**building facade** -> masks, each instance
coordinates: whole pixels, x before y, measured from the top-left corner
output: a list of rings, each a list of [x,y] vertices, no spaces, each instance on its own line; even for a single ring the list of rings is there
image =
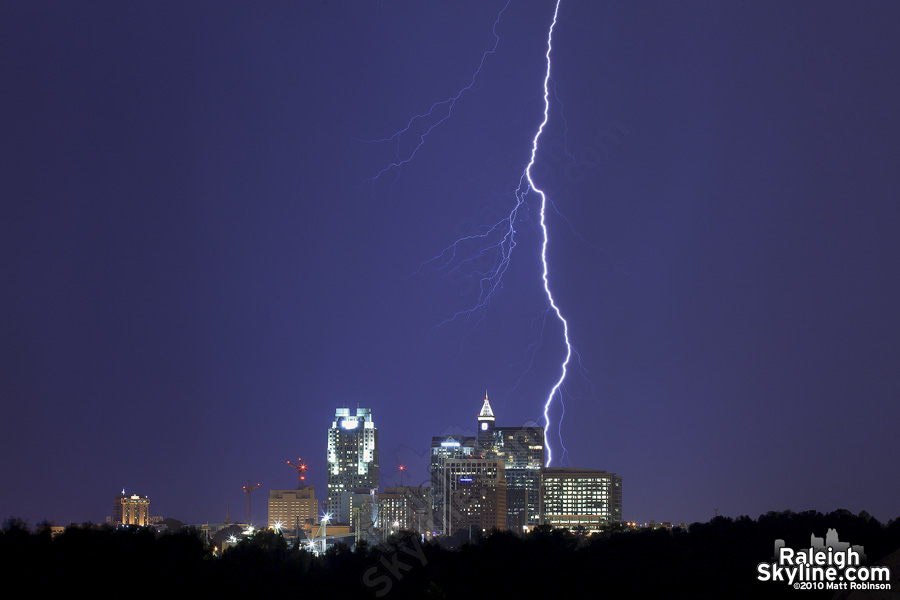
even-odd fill
[[[506,526],[506,480],[504,462],[498,459],[472,458],[468,459],[447,459],[444,464],[442,532],[445,536],[461,531],[487,533],[494,529],[504,530]]]
[[[611,524],[622,523],[622,476],[600,470],[567,468],[543,468],[541,475],[542,522],[555,527],[592,533],[604,530]]]
[[[506,469],[507,491],[507,527],[517,531],[539,524],[541,507],[540,496],[540,475],[544,460],[544,429],[535,424],[528,426],[496,429],[496,445],[493,455],[505,461]]]
[[[328,511],[333,514],[349,514],[351,507],[342,505],[342,498],[346,500],[348,496],[343,493],[361,489],[377,489],[379,484],[378,432],[373,420],[371,410],[367,408],[356,408],[356,415],[351,415],[349,408],[337,408],[332,426],[328,431],[327,458],[327,491]]]
[[[458,435],[448,435],[432,437],[430,457],[430,476],[431,486],[433,531],[444,532],[445,496],[445,486],[446,478],[444,470],[446,461],[450,459],[463,459],[476,457],[477,438]]]
[[[377,527],[383,531],[391,532],[404,530],[424,534],[430,533],[433,529],[433,513],[432,490],[428,487],[397,486],[386,488],[378,497],[378,516]]]
[[[268,502],[268,526],[272,527],[279,522],[284,530],[295,530],[304,526],[307,522],[318,523],[318,505],[315,496],[315,486],[310,485],[291,490],[271,490]]]
[[[150,526],[149,499],[147,495],[125,494],[123,489],[123,494],[117,494],[114,501],[113,524],[118,525],[129,525]]]
[[[496,426],[493,412],[486,394],[478,419],[478,447],[480,455],[487,458],[495,458],[503,460],[505,465],[507,492],[507,529],[521,532],[524,527],[530,527],[540,523],[540,473],[544,463],[544,428],[532,422],[518,427]]]

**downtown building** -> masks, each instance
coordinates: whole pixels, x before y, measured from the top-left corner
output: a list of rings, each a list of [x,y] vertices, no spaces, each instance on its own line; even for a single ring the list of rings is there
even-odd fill
[[[541,505],[540,489],[541,473],[544,463],[544,428],[532,422],[518,427],[495,426],[495,418],[486,393],[481,410],[478,416],[478,427],[477,438],[478,452],[482,457],[504,460],[507,495],[507,509],[506,528],[514,531],[521,532],[540,523]]]
[[[543,468],[541,475],[541,504],[542,523],[550,525],[555,528],[564,528],[589,534],[605,530],[610,525],[622,522],[622,477],[605,471],[579,468],[561,467],[559,468]]]
[[[449,459],[444,462],[442,533],[447,536],[461,531],[469,534],[470,538],[477,533],[488,534],[492,529],[505,530],[507,518],[506,500],[507,496],[507,486],[504,461],[498,459],[476,458]]]
[[[297,530],[304,527],[308,523],[318,523],[318,505],[315,495],[315,486],[307,485],[290,490],[270,490],[268,502],[268,527],[273,528],[278,522],[284,530]]]
[[[480,472],[460,475],[468,479],[471,475],[472,481],[454,480],[447,472],[449,461],[470,459],[482,462],[490,459],[502,475],[505,499],[485,504],[491,510],[495,510],[501,503],[505,514],[499,524],[494,519],[496,515],[486,517],[486,522],[501,529],[509,529],[519,532],[540,523],[540,474],[544,459],[544,429],[532,422],[518,427],[498,427],[486,392],[477,420],[477,432],[475,437],[452,435],[432,438],[430,467],[435,531],[445,534],[453,534],[457,529],[451,516],[455,513],[461,514],[458,507],[451,506],[450,498],[461,489],[481,485],[480,480],[490,481],[493,476]],[[499,483],[484,483],[493,494]],[[468,509],[463,513],[468,514],[472,511]]]
[[[145,495],[131,494],[125,494],[124,489],[123,492],[115,496],[112,523],[116,525],[127,525],[150,526],[149,501],[149,497]]]
[[[431,487],[396,486],[385,488],[383,492],[378,495],[377,528],[385,532],[411,531],[421,535],[428,534],[434,530],[432,492]]]
[[[433,531],[446,534],[445,524],[447,521],[446,514],[449,509],[447,502],[445,464],[447,460],[472,458],[476,456],[477,438],[460,435],[433,436],[430,454],[430,471]]]
[[[371,408],[356,408],[356,415],[350,415],[350,408],[337,408],[332,426],[328,431],[327,460],[327,495],[328,511],[332,516],[332,521],[342,520],[349,524],[352,513],[353,496],[377,490],[379,483],[378,431],[372,418]]]

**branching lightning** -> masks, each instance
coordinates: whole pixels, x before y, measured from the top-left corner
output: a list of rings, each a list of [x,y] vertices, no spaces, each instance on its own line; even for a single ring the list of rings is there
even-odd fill
[[[551,308],[563,326],[563,336],[566,347],[566,354],[561,366],[561,375],[552,388],[544,405],[543,415],[545,423],[545,429],[549,429],[550,420],[549,411],[554,398],[559,394],[562,403],[562,393],[560,389],[566,377],[568,367],[573,351],[569,338],[568,325],[555,301],[549,285],[549,268],[547,258],[547,248],[549,240],[546,218],[547,196],[533,181],[531,171],[535,161],[540,137],[549,119],[549,86],[551,67],[552,37],[557,20],[559,7],[561,0],[557,0],[554,11],[553,20],[548,32],[546,58],[547,67],[543,85],[544,89],[544,108],[543,119],[533,139],[531,157],[524,174],[531,189],[541,197],[540,224],[543,234],[541,253],[541,259],[543,267],[542,278],[546,295]],[[546,465],[550,466],[552,459],[552,447],[547,443],[545,434],[545,443],[547,450]],[[562,417],[558,426],[561,431]],[[561,432],[559,438],[562,446]]]
[[[374,175],[364,180],[362,185],[374,182],[393,169],[401,170],[403,166],[412,161],[425,142],[430,133],[450,117],[456,103],[463,94],[474,87],[483,67],[487,57],[494,54],[500,42],[496,29],[511,0],[508,0],[498,14],[492,27],[492,33],[494,37],[494,43],[491,48],[483,52],[479,65],[472,75],[470,82],[465,86],[458,90],[456,94],[433,104],[428,111],[416,115],[409,119],[406,126],[395,132],[388,138],[363,140],[358,138],[358,141],[370,143],[389,142],[395,145],[396,151],[396,160],[380,170]],[[404,156],[400,147],[401,138],[419,121],[424,121],[435,116],[440,109],[445,109],[446,113],[426,128],[424,132],[419,135],[418,140],[413,149]]]
[[[535,185],[532,175],[542,134],[549,121],[551,90],[557,100],[555,84],[551,78],[551,58],[553,34],[562,0],[556,0],[552,20],[547,35],[546,70],[543,82],[543,118],[532,140],[530,158],[521,175],[514,193],[515,203],[506,215],[491,225],[483,225],[473,234],[459,238],[435,256],[421,264],[417,272],[438,271],[448,276],[455,273],[478,279],[479,296],[473,305],[450,316],[437,325],[436,329],[461,318],[483,318],[493,298],[500,289],[516,245],[516,224],[528,216],[527,197],[531,191],[540,198],[539,223],[542,236],[541,255],[543,289],[549,306],[541,313],[540,339],[529,347],[527,360],[529,369],[541,344],[547,317],[552,313],[561,325],[566,352],[560,366],[560,373],[543,404],[543,416],[545,427],[546,465],[551,465],[553,454],[549,440],[550,412],[555,400],[559,400],[561,412],[556,432],[564,458],[567,452],[562,441],[563,395],[566,391],[564,385],[574,355],[578,370],[590,383],[579,356],[570,342],[568,322],[557,304],[550,287],[548,257],[549,233],[546,221],[548,205],[574,230],[571,224],[558,210],[546,193]],[[449,118],[458,99],[474,86],[488,56],[494,54],[500,42],[497,27],[510,2],[508,1],[500,11],[493,25],[494,45],[482,54],[481,60],[469,83],[454,95],[431,106],[429,110],[412,117],[405,126],[387,138],[361,141],[390,143],[396,146],[396,160],[365,180],[363,184],[375,182],[393,169],[401,169],[414,158],[430,133]],[[400,149],[401,136],[413,134],[411,130],[421,120],[424,133],[419,134],[412,150],[404,155]],[[521,383],[521,376],[515,387]]]

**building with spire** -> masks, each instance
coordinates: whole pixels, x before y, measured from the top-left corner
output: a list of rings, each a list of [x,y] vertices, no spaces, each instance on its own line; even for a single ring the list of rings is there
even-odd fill
[[[328,431],[327,462],[327,500],[329,513],[336,515],[349,513],[351,507],[342,504],[348,502],[349,492],[377,490],[379,483],[378,431],[372,418],[372,411],[368,408],[356,408],[356,415],[350,415],[350,408],[337,408],[332,426]]]
[[[540,524],[540,475],[544,462],[544,428],[531,421],[516,427],[496,426],[494,414],[486,392],[482,407],[478,417],[478,449],[481,456],[504,461],[505,469],[507,499],[506,506],[507,514],[506,527],[514,531]]]
[[[478,424],[478,430],[477,434],[479,451],[482,452],[488,451],[492,446],[493,442],[493,433],[495,425],[495,418],[488,399],[487,389],[481,410],[477,418]]]

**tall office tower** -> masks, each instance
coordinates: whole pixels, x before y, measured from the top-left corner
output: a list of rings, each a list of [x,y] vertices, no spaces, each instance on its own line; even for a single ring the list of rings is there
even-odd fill
[[[471,458],[469,459],[447,459],[444,464],[444,507],[442,525],[444,534],[451,534],[461,531],[488,533],[493,529],[505,529],[506,521],[506,482],[504,462],[498,459]]]
[[[583,530],[587,533],[601,531],[610,524],[622,522],[622,477],[606,471],[566,467],[568,468],[543,468],[542,473],[542,522],[554,527]]]
[[[335,419],[328,433],[327,464],[328,462],[327,485],[328,511],[334,515],[349,514],[350,507],[342,505],[342,497],[346,503],[348,496],[341,492],[350,492],[361,488],[366,490],[377,489],[379,484],[379,474],[378,435],[372,416],[371,410],[367,408],[356,408],[356,416],[351,416],[349,408],[338,408],[335,412]]]
[[[432,491],[430,487],[395,486],[386,488],[378,497],[378,516],[377,527],[384,531],[394,531],[405,530],[423,534],[433,531],[432,508]]]
[[[471,458],[476,456],[476,438],[458,435],[432,437],[430,461],[430,474],[432,494],[432,519],[435,531],[444,532],[445,495],[445,480],[444,469],[445,463],[448,459]]]
[[[149,506],[149,499],[147,495],[125,494],[123,489],[123,494],[117,494],[114,502],[113,523],[117,525],[129,525],[148,526],[150,523]]]
[[[544,429],[535,423],[530,422],[518,427],[496,426],[494,415],[486,394],[478,420],[478,445],[480,454],[485,457],[502,459],[505,464],[507,487],[507,529],[520,532],[527,526],[533,526],[540,523],[540,473],[544,463]]]
[[[295,530],[304,526],[309,519],[314,523],[318,523],[318,507],[315,495],[315,486],[309,485],[290,490],[271,490],[268,502],[268,526],[272,527],[279,522],[285,530]]]
[[[494,429],[496,444],[492,455],[505,461],[506,468],[507,492],[507,528],[520,532],[527,526],[531,527],[540,523],[540,475],[544,460],[544,429],[535,423],[520,427],[506,427]]]
[[[485,398],[480,412],[477,418],[478,424],[478,430],[477,434],[479,451],[483,453],[489,450],[493,442],[493,431],[495,424],[495,418],[488,399],[488,395],[486,390]]]

